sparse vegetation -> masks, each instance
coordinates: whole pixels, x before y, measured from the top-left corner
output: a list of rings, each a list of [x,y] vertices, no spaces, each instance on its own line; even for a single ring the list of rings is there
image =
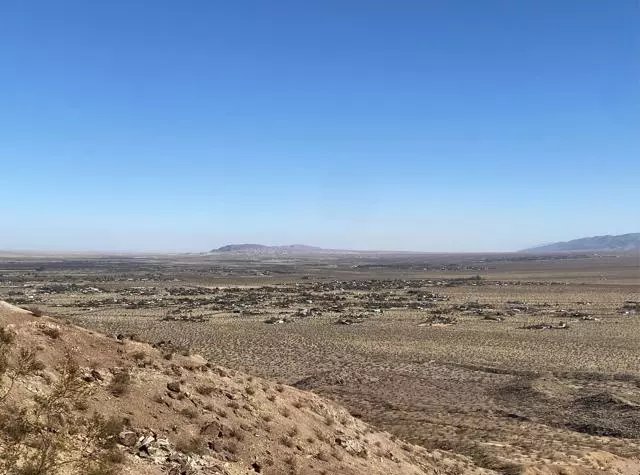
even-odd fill
[[[191,407],[186,407],[188,408],[183,408],[180,412],[183,416],[189,419],[194,419],[198,418],[199,414],[197,410],[196,409]]]
[[[114,261],[97,273],[80,265],[92,266],[92,261],[45,273],[11,272],[11,284],[0,274],[0,298],[53,310],[63,319],[118,337],[121,359],[113,368],[133,363],[136,391],[132,391],[132,374],[125,371],[103,372],[104,381],[88,382],[128,402],[143,383],[142,372],[159,368],[173,379],[189,381],[175,394],[159,388],[148,394],[159,414],[158,421],[171,414],[192,425],[214,418],[242,434],[257,430],[278,442],[281,436],[324,451],[330,463],[336,464],[334,431],[353,430],[352,441],[344,441],[351,451],[360,444],[376,446],[374,459],[392,457],[367,435],[372,429],[358,425],[345,412],[297,395],[289,386],[267,382],[217,365],[246,370],[336,399],[352,414],[429,449],[439,448],[466,455],[479,464],[507,473],[533,463],[583,463],[578,455],[597,449],[627,457],[640,452],[632,424],[640,401],[640,357],[634,336],[640,329],[639,309],[627,258],[600,257],[596,262],[590,257],[489,256],[460,259],[455,256],[335,257],[330,266],[315,260],[273,263],[268,260],[205,262],[194,256],[188,266],[167,260]],[[46,319],[32,320],[39,335],[39,350],[73,344],[70,327]],[[24,354],[50,389],[58,383],[56,376],[33,357]],[[214,384],[196,382],[205,372],[239,388],[228,396]],[[533,420],[545,429],[532,438],[522,433],[522,426]],[[291,431],[306,417],[314,417],[321,429]],[[131,342],[138,333],[153,342],[158,354]],[[91,404],[83,401],[69,405],[84,417],[92,416]],[[236,420],[253,416],[259,420],[247,430],[238,430]],[[294,322],[286,325],[263,325],[264,320]],[[223,442],[239,441],[224,431]],[[180,412],[192,406],[196,417]],[[348,458],[348,450],[337,447],[337,453]],[[607,274],[606,286],[598,277]],[[215,451],[227,450],[216,443]]]
[[[72,414],[73,408],[84,407],[84,400],[90,392],[90,388],[81,378],[80,369],[71,352],[67,351],[64,361],[58,371],[59,377],[48,392],[33,396],[29,405],[18,406],[8,398],[14,389],[17,378],[28,378],[41,369],[33,351],[15,347],[15,337],[6,328],[0,328],[0,448],[0,472],[9,475],[53,475],[61,472],[62,468],[73,467],[80,473],[93,474],[115,474],[122,461],[113,443],[113,436],[120,427],[96,413],[88,417],[78,418]],[[75,445],[73,434],[78,431],[81,426],[86,441],[76,454],[69,454],[65,448]]]
[[[61,334],[61,330],[56,326],[52,326],[48,325],[42,327],[42,333],[52,339],[58,339]]]
[[[196,391],[201,395],[205,396],[209,396],[215,391],[215,387],[211,385],[199,385],[196,387]]]
[[[37,317],[41,317],[45,315],[45,311],[40,308],[36,306],[29,306],[25,308],[33,315]]]
[[[109,390],[114,396],[119,397],[125,395],[129,392],[132,383],[132,379],[130,374],[128,370],[120,370],[114,374],[108,388]]]
[[[181,452],[187,454],[195,454],[200,455],[206,452],[206,442],[204,438],[199,436],[193,436],[195,437],[181,438],[177,440],[176,449]]]

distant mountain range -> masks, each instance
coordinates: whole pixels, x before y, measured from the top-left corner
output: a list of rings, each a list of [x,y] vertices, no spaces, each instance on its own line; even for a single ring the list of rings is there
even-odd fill
[[[640,233],[629,233],[621,235],[610,235],[589,237],[577,239],[565,242],[560,242],[534,247],[519,252],[560,252],[583,251],[629,251],[640,250]]]
[[[277,246],[272,246],[257,244],[229,244],[213,250],[209,252],[234,253],[263,254],[288,253],[309,253],[325,251],[326,250],[319,247],[297,244]]]

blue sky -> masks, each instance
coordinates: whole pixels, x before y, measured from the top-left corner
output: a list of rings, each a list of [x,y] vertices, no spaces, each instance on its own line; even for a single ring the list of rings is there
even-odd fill
[[[231,242],[298,243],[340,248],[440,251],[498,251],[595,234],[640,231],[640,8],[635,0],[598,1],[594,0],[286,1],[50,1],[8,0],[0,4],[0,249],[200,251]]]

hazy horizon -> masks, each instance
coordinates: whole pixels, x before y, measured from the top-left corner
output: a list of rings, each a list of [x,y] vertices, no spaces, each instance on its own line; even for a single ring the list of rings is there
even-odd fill
[[[139,254],[206,253],[227,245],[240,245],[244,244],[257,245],[263,245],[275,247],[282,246],[305,246],[316,247],[321,250],[332,251],[379,252],[407,252],[443,254],[450,253],[505,253],[521,251],[527,248],[512,249],[510,250],[501,249],[503,250],[464,250],[452,251],[430,250],[382,248],[368,248],[356,247],[346,248],[319,246],[312,245],[305,243],[274,243],[254,242],[232,242],[216,245],[208,249],[151,249],[147,248],[135,249],[116,249],[78,248],[74,249],[68,248],[44,248],[40,249],[28,248],[0,249],[0,253],[16,253],[35,254],[40,253],[44,254],[48,253],[71,254],[107,254],[111,253],[116,254]],[[535,247],[564,241],[554,241],[545,243],[538,243],[528,247]],[[569,241],[582,238],[582,237],[565,240]],[[631,232],[622,234],[636,234]],[[582,236],[585,237],[594,237],[592,236]]]
[[[230,3],[121,1],[100,3],[67,0],[11,2],[0,5],[0,57],[3,61],[0,116],[0,251],[203,252],[227,244],[252,242],[270,245],[303,244],[335,249],[441,252],[505,252],[583,237],[634,232],[640,200],[640,95],[636,63],[640,42],[640,18],[636,2],[475,1],[443,2],[251,2]]]

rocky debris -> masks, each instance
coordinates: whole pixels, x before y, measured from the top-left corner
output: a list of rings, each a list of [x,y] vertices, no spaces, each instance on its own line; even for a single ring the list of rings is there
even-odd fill
[[[369,452],[365,446],[362,442],[356,439],[348,438],[338,437],[334,439],[336,444],[344,449],[349,453],[355,455],[365,458],[369,456]]]
[[[181,391],[181,383],[178,381],[171,381],[166,384],[167,389],[172,392],[176,393],[180,393]]]
[[[409,289],[406,293],[415,297],[417,300],[422,301],[438,302],[447,301],[451,298],[450,297],[430,292],[425,292],[419,289]]]
[[[534,330],[547,330],[564,329],[568,329],[569,325],[565,322],[561,322],[556,325],[549,323],[542,323],[522,326],[521,329]]]
[[[556,312],[556,316],[564,318],[575,318],[582,319],[585,317],[589,317],[589,316],[586,312],[571,310],[564,310],[557,313]]]
[[[174,321],[196,323],[203,323],[208,321],[210,319],[204,315],[194,315],[190,314],[184,315],[168,314],[161,318],[161,321]]]
[[[136,432],[129,430],[122,430],[118,435],[118,443],[126,447],[133,447],[138,442],[139,438],[138,434]]]
[[[584,315],[579,318],[580,321],[599,321],[602,319],[588,315]]]
[[[504,317],[500,315],[495,314],[493,315],[484,315],[483,319],[485,320],[502,322],[503,320],[504,322]]]
[[[139,455],[143,457],[152,457],[152,451],[155,452],[155,450],[152,450],[158,448],[157,441],[157,436],[155,432],[151,432],[144,435],[142,435],[138,438],[136,446]]]
[[[123,430],[118,436],[118,443],[129,451],[132,455],[156,465],[161,466],[163,473],[178,475],[205,475],[225,472],[218,471],[220,467],[214,457],[192,453],[188,454],[180,451],[166,438],[160,438],[153,430]]]
[[[264,320],[264,323],[269,324],[277,324],[292,323],[296,320],[288,316],[272,316]]]
[[[530,310],[530,306],[522,302],[518,301],[509,301],[511,302],[507,302],[507,311],[510,312],[517,313],[526,312]]]
[[[620,309],[620,312],[625,315],[633,315],[639,313],[640,313],[640,301],[638,301],[626,300]]]
[[[314,308],[302,308],[297,310],[297,311],[291,316],[300,318],[317,317],[322,315],[321,309],[316,307],[312,307]]]
[[[99,370],[95,369],[92,369],[90,373],[94,380],[101,381],[103,381],[103,377]]]
[[[174,296],[191,296],[210,295],[217,292],[217,289],[212,289],[204,287],[169,287],[166,291],[169,295]]]
[[[46,294],[57,294],[71,292],[78,292],[83,294],[100,293],[106,292],[105,290],[97,287],[83,285],[79,285],[74,283],[67,284],[63,283],[47,284],[38,286],[35,290],[39,293]]]
[[[83,375],[82,379],[87,382],[94,382],[99,381],[101,382],[105,379],[98,369],[93,369],[87,373]]]
[[[491,304],[482,303],[475,301],[472,302],[467,302],[462,304],[458,304],[451,306],[452,310],[462,312],[470,312],[478,314],[482,313],[486,310],[491,310],[495,307]]]
[[[360,324],[366,321],[369,316],[364,314],[354,314],[341,317],[334,322],[335,324],[344,325]]]

